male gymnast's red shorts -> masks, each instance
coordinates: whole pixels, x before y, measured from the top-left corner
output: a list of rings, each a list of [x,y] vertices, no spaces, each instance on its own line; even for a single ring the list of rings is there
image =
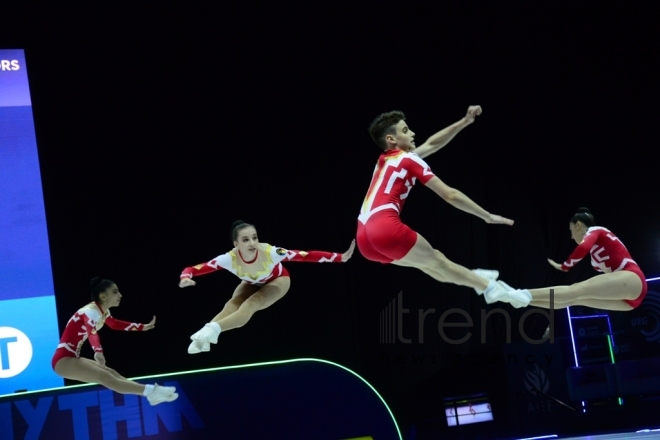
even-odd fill
[[[400,259],[407,255],[417,241],[417,233],[401,222],[398,212],[392,209],[385,209],[370,216],[364,225],[358,219],[358,224],[356,240],[359,251],[363,256],[369,260],[387,264]]]
[[[636,308],[640,306],[647,293],[647,284],[645,276],[637,264],[628,262],[622,270],[629,271],[635,273],[640,279],[642,283],[642,289],[640,295],[636,299],[632,300],[623,300],[627,303],[634,308]]]

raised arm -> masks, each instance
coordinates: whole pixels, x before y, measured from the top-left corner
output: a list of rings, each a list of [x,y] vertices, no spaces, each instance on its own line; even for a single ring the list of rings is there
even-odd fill
[[[106,318],[105,323],[107,326],[114,330],[133,331],[146,331],[154,328],[155,324],[155,316],[153,317],[151,322],[147,324],[126,322],[126,321],[119,320],[110,315]]]
[[[475,121],[476,116],[482,113],[481,107],[477,105],[478,106],[470,106],[467,111],[466,116],[460,120],[429,137],[425,143],[415,149],[415,153],[422,158],[426,157],[442,148],[446,145],[463,129]]]
[[[223,254],[205,263],[203,263],[190,267],[185,268],[180,275],[179,287],[193,286],[197,283],[191,279],[194,277],[207,274],[223,269],[219,262],[220,260],[229,258],[227,254]]]
[[[487,223],[494,224],[502,224],[513,225],[514,221],[497,215],[491,214],[482,208],[463,193],[458,190],[447,185],[436,176],[434,176],[424,184],[432,190],[448,203],[457,208],[463,211],[479,217]]]
[[[328,262],[335,263],[345,262],[350,259],[353,253],[355,245],[355,240],[352,240],[350,247],[345,253],[336,253],[324,251],[318,251],[314,250],[310,251],[290,250],[285,250],[280,248],[275,252],[286,252],[284,261],[307,262],[320,263]]]

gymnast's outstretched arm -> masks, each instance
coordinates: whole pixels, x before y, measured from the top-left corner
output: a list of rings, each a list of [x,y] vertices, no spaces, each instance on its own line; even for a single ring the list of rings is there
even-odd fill
[[[427,139],[425,143],[415,149],[415,152],[419,157],[424,158],[446,146],[459,132],[469,125],[473,123],[477,115],[481,115],[482,111],[481,106],[469,106],[466,115],[462,119],[434,134]]]

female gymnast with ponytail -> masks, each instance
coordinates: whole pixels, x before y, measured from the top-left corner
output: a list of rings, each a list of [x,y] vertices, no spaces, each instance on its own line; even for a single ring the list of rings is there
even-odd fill
[[[66,326],[58,346],[52,359],[52,367],[56,374],[66,379],[89,383],[97,383],[121,394],[132,394],[145,396],[151,405],[174,401],[178,396],[174,387],[164,387],[157,384],[151,385],[145,385],[126,379],[113,369],[106,366],[98,332],[105,324],[113,330],[134,331],[146,331],[155,328],[155,317],[147,324],[140,324],[127,322],[116,319],[109,312],[110,308],[119,306],[122,296],[115,283],[109,280],[98,278],[93,278],[90,283],[92,302],[81,308],[71,317]],[[94,351],[94,361],[80,357],[81,346],[88,339]]]
[[[180,276],[179,287],[183,288],[196,285],[193,277],[210,273],[222,269],[229,271],[242,280],[220,313],[216,316],[200,330],[191,336],[192,341],[187,352],[193,354],[210,350],[210,343],[216,344],[220,332],[240,327],[246,324],[254,313],[270,306],[283,297],[289,289],[290,285],[289,273],[281,263],[287,261],[320,263],[327,262],[335,263],[346,262],[351,258],[355,244],[353,239],[348,250],[342,254],[322,251],[309,251],[289,250],[260,242],[254,225],[241,221],[236,221],[232,225],[231,235],[234,246],[232,250],[204,263],[184,269]]]
[[[553,308],[558,309],[576,305],[591,307],[596,309],[618,311],[629,311],[639,307],[647,293],[647,284],[643,273],[622,242],[609,230],[596,224],[593,216],[587,208],[579,208],[570,221],[569,226],[571,238],[579,245],[564,263],[560,264],[550,259],[547,261],[556,269],[566,272],[590,253],[592,267],[602,274],[569,286],[556,286],[539,289],[519,290],[516,298],[526,297],[526,301],[510,301],[514,307],[524,307],[530,305],[543,308],[550,308],[550,289],[554,291]],[[500,282],[509,292],[514,290],[504,283]]]

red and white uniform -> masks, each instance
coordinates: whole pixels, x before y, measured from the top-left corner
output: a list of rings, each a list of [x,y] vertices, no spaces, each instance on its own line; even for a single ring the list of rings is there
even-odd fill
[[[262,285],[282,276],[289,276],[288,272],[281,263],[287,261],[321,263],[328,262],[341,263],[342,254],[323,251],[309,251],[289,250],[264,243],[258,243],[256,255],[251,261],[246,261],[236,248],[209,261],[192,267],[185,268],[179,278],[190,278],[223,269],[232,273],[242,280],[252,284]]]
[[[416,233],[401,222],[399,216],[405,201],[416,181],[426,184],[434,175],[429,166],[416,153],[399,150],[390,150],[383,153],[379,158],[373,174],[372,180],[358,217],[357,245],[362,255],[369,260],[385,263],[389,263],[406,255],[415,244],[417,237]]]
[[[631,271],[638,275],[642,282],[642,290],[638,298],[634,300],[623,300],[635,308],[640,305],[647,291],[647,284],[644,275],[638,265],[632,258],[624,244],[609,230],[603,227],[594,226],[588,229],[582,241],[569,257],[562,265],[562,271],[569,271],[576,263],[580,261],[589,253],[591,257],[591,262],[592,266],[597,272],[608,273],[624,270]]]
[[[132,323],[119,320],[111,316],[109,310],[103,310],[101,306],[96,302],[92,302],[81,308],[72,316],[68,322],[52,359],[52,367],[54,368],[58,361],[64,357],[80,357],[81,348],[85,341],[89,339],[90,344],[95,352],[103,352],[98,332],[105,324],[113,330],[136,331],[142,331],[144,328],[144,324]]]

